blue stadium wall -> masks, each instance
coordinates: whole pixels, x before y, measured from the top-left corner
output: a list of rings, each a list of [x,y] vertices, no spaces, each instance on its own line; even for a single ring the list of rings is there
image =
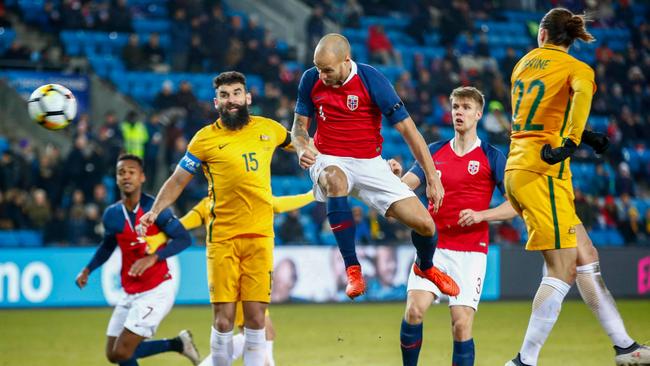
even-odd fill
[[[87,262],[94,252],[94,248],[40,248],[36,249],[0,249],[0,308],[64,307],[79,306],[103,306],[115,304],[122,294],[119,272],[121,257],[118,249],[101,269],[92,274],[87,287],[79,291],[74,282],[77,273]],[[275,249],[276,276],[273,295],[275,302],[332,302],[347,301],[340,281],[344,276],[340,258],[335,247],[287,246]],[[483,300],[496,300],[506,298],[530,298],[537,287],[541,273],[541,261],[538,254],[525,252],[521,248],[492,246],[488,258],[488,268],[482,296]],[[358,248],[359,256],[368,280],[368,293],[360,301],[400,301],[404,299],[408,272],[414,256],[414,251],[410,245],[395,247],[381,247],[367,246]],[[605,279],[614,295],[629,298],[650,298],[650,249],[638,248],[600,249],[600,256]],[[170,260],[170,266],[177,293],[176,304],[208,304],[204,248],[190,248],[177,257]],[[376,265],[377,255],[382,250],[392,251],[394,260],[392,264],[395,268],[387,278],[390,284],[380,281]]]

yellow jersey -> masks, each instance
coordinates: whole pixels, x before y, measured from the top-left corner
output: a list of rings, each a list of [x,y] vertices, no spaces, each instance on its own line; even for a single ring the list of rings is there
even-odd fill
[[[200,201],[179,220],[184,228],[189,231],[203,225],[208,229],[207,225],[209,224],[211,199],[209,197],[205,197]],[[305,193],[296,195],[273,197],[273,209],[274,213],[281,213],[301,208],[314,201],[313,190]],[[162,245],[168,241],[168,236],[161,230],[159,233],[145,238],[147,245],[147,253],[152,254]]]
[[[241,236],[274,237],[273,226],[273,205],[270,181],[271,177],[270,165],[273,154],[277,146],[284,147],[290,144],[290,136],[286,128],[274,120],[258,116],[251,116],[249,123],[239,130],[234,131],[222,126],[220,120],[203,128],[196,133],[190,142],[186,154],[179,165],[192,173],[196,173],[200,165],[208,183],[208,202],[209,218],[206,227],[208,243],[222,241]]]
[[[505,171],[517,169],[531,171],[561,179],[568,179],[571,175],[568,159],[558,164],[550,165],[541,159],[541,149],[546,144],[550,144],[553,148],[561,146],[565,139],[569,138],[578,145],[587,120],[592,97],[596,89],[593,68],[573,57],[559,47],[548,44],[527,53],[515,66],[511,78],[512,88],[511,93],[513,113],[512,122],[511,144]],[[580,98],[576,98],[576,93],[580,93]]]

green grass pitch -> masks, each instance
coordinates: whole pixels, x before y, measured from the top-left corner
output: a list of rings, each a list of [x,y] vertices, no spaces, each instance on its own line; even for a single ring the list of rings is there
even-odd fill
[[[404,305],[400,303],[378,304],[353,303],[333,305],[274,305],[271,312],[278,335],[275,344],[275,358],[277,366],[348,365],[400,365],[399,327]],[[111,311],[108,307],[88,309],[34,310],[0,310],[0,365],[109,365],[104,356],[105,330]],[[562,313],[541,354],[539,365],[613,365],[613,352],[609,340],[589,310],[580,301],[570,301],[564,304]],[[518,351],[526,328],[530,310],[530,301],[516,302],[486,302],[481,304],[475,322],[474,329],[477,357],[476,365],[502,365]],[[428,313],[425,322],[423,347],[420,358],[420,365],[449,365],[451,358],[451,341],[447,306],[433,306]],[[163,322],[156,337],[172,337],[182,328],[191,328],[203,357],[209,352],[209,332],[211,313],[209,307],[188,307],[176,306]],[[628,300],[617,302],[629,333],[640,342],[648,342],[650,338],[650,300]],[[169,353],[141,360],[139,365],[190,365],[188,361],[177,354]]]

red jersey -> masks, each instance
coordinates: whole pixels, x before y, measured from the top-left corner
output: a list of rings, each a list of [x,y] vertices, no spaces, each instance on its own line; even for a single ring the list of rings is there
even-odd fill
[[[300,115],[316,119],[317,125],[314,142],[319,152],[329,155],[367,159],[376,157],[381,154],[383,138],[380,134],[382,115],[393,125],[402,121],[409,116],[407,110],[390,83],[380,72],[371,66],[352,62],[352,70],[346,81],[338,88],[325,85],[319,78],[319,73],[315,67],[305,71],[300,82],[295,112]]]
[[[429,148],[436,167],[440,174],[441,181],[445,191],[445,197],[442,205],[437,213],[433,213],[433,207],[430,202],[428,208],[435,222],[438,232],[438,248],[462,251],[467,251],[487,253],[489,242],[489,232],[488,223],[484,222],[464,227],[458,225],[460,211],[464,209],[471,209],[475,211],[488,210],[495,186],[503,196],[505,192],[503,181],[506,158],[499,150],[477,138],[476,143],[472,149],[463,156],[458,156],[452,148],[453,140],[430,144]],[[418,176],[421,182],[426,182],[424,172],[417,162],[409,171]]]
[[[128,275],[129,270],[135,261],[146,256],[146,242],[139,241],[134,228],[139,222],[140,217],[146,212],[150,210],[154,200],[151,196],[143,194],[137,207],[132,213],[120,201],[110,206],[104,212],[103,221],[105,232],[102,245],[119,246],[122,254],[121,282],[125,292],[130,294],[144,292],[157,286],[162,282],[171,278],[166,260],[159,261],[149,268],[139,277],[133,277]],[[174,216],[169,208],[162,211],[156,220],[155,224],[148,227],[146,236],[154,235],[162,229],[167,233],[166,227],[178,221]]]

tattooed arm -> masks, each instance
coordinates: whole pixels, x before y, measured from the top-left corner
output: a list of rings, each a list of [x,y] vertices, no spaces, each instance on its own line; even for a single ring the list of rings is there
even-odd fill
[[[296,113],[294,118],[294,122],[291,131],[291,140],[298,156],[300,166],[304,169],[307,169],[315,163],[315,158],[318,152],[314,149],[310,143],[310,138],[308,133],[308,129],[310,122],[310,118]]]

